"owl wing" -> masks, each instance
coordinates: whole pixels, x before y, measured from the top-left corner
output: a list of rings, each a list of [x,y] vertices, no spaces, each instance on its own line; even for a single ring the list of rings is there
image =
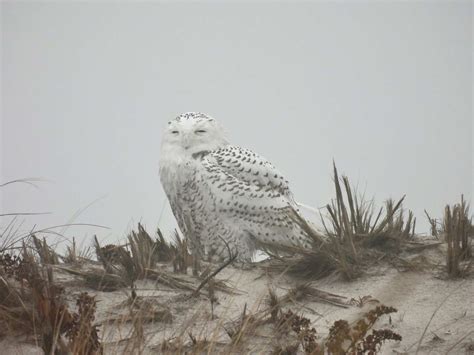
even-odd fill
[[[199,160],[199,166],[196,170],[196,181],[200,191],[197,195],[202,196],[202,204],[198,208],[202,207],[202,213],[212,215],[214,219],[207,219],[205,228],[210,233],[219,230],[219,226],[226,226],[225,239],[233,241],[250,237],[258,241],[291,245],[308,245],[308,237],[291,217],[294,210],[294,203],[287,182],[277,170],[265,159],[248,150],[234,147],[229,147],[211,152]]]
[[[247,183],[251,186],[255,186],[260,191],[263,189],[274,192],[277,192],[293,202],[293,197],[289,188],[288,182],[278,170],[266,159],[250,150],[234,146],[228,146],[211,152],[206,157],[208,162],[216,166],[224,172],[234,177],[239,181]]]

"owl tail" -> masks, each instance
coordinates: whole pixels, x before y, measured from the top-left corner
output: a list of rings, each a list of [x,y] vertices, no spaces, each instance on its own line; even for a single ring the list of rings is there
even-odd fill
[[[306,210],[314,213],[318,215],[319,217],[320,211],[320,210],[326,208],[325,206],[323,207],[315,208],[313,207],[300,202],[296,202],[297,206],[300,207],[301,207]]]
[[[325,207],[314,208],[314,207],[295,201],[297,208],[298,206],[298,211],[299,215],[305,219],[308,224],[320,234],[325,234],[325,230],[322,226],[321,218],[321,212]]]

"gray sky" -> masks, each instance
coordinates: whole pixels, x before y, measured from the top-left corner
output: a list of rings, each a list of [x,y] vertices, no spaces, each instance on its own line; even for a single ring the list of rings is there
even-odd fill
[[[239,4],[185,3],[2,3],[2,181],[35,176],[48,180],[35,189],[25,185],[3,187],[3,212],[53,212],[51,216],[27,217],[23,228],[67,223],[76,211],[102,197],[78,217],[75,222],[95,223],[112,227],[111,232],[82,227],[68,230],[66,235],[87,238],[96,233],[109,242],[124,235],[131,224],[141,220],[151,229],[156,226],[166,200],[157,177],[161,130],[169,119],[184,111],[205,111],[224,123],[232,143],[253,149],[272,161],[287,177],[298,200],[314,206],[324,206],[334,194],[331,178],[332,159],[368,197],[375,196],[377,201],[407,195],[405,206],[414,210],[420,221],[419,232],[427,231],[422,209],[440,217],[445,203],[457,202],[462,192],[470,199],[473,187],[472,122],[472,2],[433,2],[243,3]],[[166,231],[173,227],[171,211],[166,206],[161,221]]]

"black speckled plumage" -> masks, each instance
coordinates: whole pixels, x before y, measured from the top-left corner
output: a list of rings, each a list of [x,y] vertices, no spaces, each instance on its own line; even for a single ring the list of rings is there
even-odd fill
[[[169,123],[171,135],[165,135],[160,160],[160,178],[181,231],[191,240],[193,252],[222,254],[226,251],[222,238],[227,242],[233,251],[237,251],[241,261],[249,261],[255,250],[255,241],[272,242],[286,245],[307,246],[309,239],[291,217],[291,210],[296,208],[288,182],[278,170],[264,158],[247,149],[230,145],[223,137],[222,130],[215,120],[208,116],[200,113],[185,113]]]

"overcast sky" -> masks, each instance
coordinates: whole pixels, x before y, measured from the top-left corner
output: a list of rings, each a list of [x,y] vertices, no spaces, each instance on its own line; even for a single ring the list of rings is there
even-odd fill
[[[156,227],[159,220],[167,233],[173,226],[173,218],[158,179],[158,164],[161,135],[166,122],[182,111],[207,112],[223,122],[232,143],[253,149],[269,159],[287,176],[297,200],[317,207],[325,205],[333,195],[332,160],[368,197],[375,196],[378,202],[407,195],[405,207],[413,209],[420,221],[418,232],[428,231],[422,210],[426,209],[434,216],[441,216],[445,204],[458,201],[462,192],[470,199],[473,190],[472,101],[472,2],[348,2],[215,4],[209,3],[54,3],[2,2],[2,104],[1,182],[28,177],[42,178],[38,189],[25,185],[12,185],[2,188],[2,212],[53,212],[49,215],[25,218],[23,229],[66,223],[79,210],[92,203],[74,222],[108,225],[108,232],[89,227],[71,228],[65,234],[88,240],[95,233],[108,242],[124,237],[129,227],[141,219],[150,230]]]

